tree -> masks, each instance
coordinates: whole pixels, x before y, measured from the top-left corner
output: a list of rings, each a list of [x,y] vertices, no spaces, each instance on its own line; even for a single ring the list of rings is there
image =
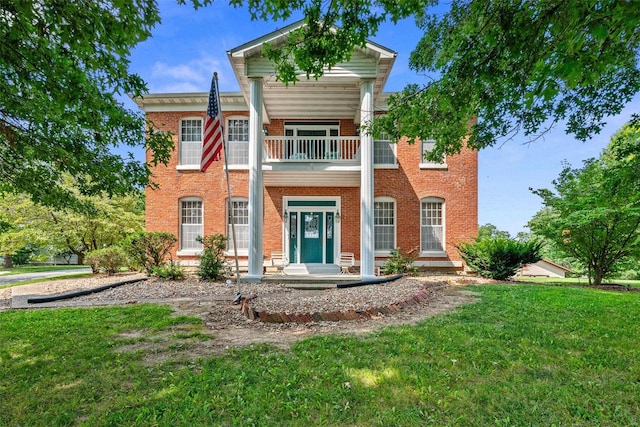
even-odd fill
[[[475,149],[491,146],[520,132],[532,140],[556,123],[565,122],[567,132],[582,140],[587,140],[602,129],[605,117],[618,113],[640,89],[640,73],[638,62],[640,50],[640,2],[609,0],[494,1],[451,0],[449,9],[444,13],[435,0],[414,0],[399,2],[384,0],[298,0],[287,2],[276,0],[231,0],[234,6],[247,6],[254,19],[287,19],[297,11],[304,11],[306,26],[294,31],[285,45],[268,47],[264,53],[276,63],[277,78],[286,83],[295,83],[301,70],[309,77],[319,78],[325,70],[349,58],[354,46],[364,46],[366,39],[376,33],[380,24],[386,20],[396,22],[412,15],[424,34],[410,57],[410,65],[417,73],[430,73],[434,80],[425,85],[412,84],[389,99],[389,114],[372,123],[373,134],[384,132],[397,140],[401,137],[435,139],[437,145],[430,155],[433,159],[459,152],[464,143]]]
[[[582,168],[574,169],[567,165],[554,183],[555,191],[544,189],[532,191],[542,198],[545,207],[530,221],[529,226],[534,232],[544,236],[555,243],[564,253],[577,259],[587,268],[590,284],[598,285],[631,256],[640,257],[640,180],[637,155],[640,145],[640,126],[630,123],[614,135],[609,146],[600,158],[587,160]]]
[[[149,184],[150,166],[135,161],[132,155],[125,159],[111,151],[117,146],[145,146],[152,154],[151,165],[167,162],[172,148],[170,135],[154,131],[153,124],[147,122],[141,113],[126,109],[117,97],[128,94],[139,96],[146,92],[146,85],[140,77],[128,71],[129,55],[133,47],[150,36],[152,27],[161,20],[154,0],[125,0],[117,2],[65,2],[45,0],[36,2],[3,2],[0,11],[0,157],[0,193],[26,194],[39,203],[62,208],[79,204],[76,194],[61,183],[64,174],[75,176],[80,194],[124,195]]]
[[[494,224],[488,223],[478,227],[478,235],[477,239],[479,240],[487,238],[499,238],[510,239],[511,237],[508,231],[499,230]]]
[[[81,265],[87,252],[120,243],[127,235],[140,231],[144,228],[144,203],[141,194],[111,198],[96,196],[82,196],[73,189],[72,181],[65,184],[64,189],[69,192],[83,204],[93,206],[93,210],[80,212],[70,209],[57,209],[33,203],[27,195],[5,195],[0,201],[1,209],[0,220],[9,224],[10,228],[0,234],[0,253],[10,254],[28,245],[45,248],[50,248],[60,251],[68,251],[78,256],[78,261]]]

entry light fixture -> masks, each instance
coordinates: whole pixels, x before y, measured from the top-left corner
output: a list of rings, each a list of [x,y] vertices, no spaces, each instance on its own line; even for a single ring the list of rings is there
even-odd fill
[[[286,221],[288,221],[289,217],[288,211],[285,209],[283,216],[283,220]]]
[[[339,210],[337,210],[335,216],[335,222],[338,223],[339,223],[341,218]]]

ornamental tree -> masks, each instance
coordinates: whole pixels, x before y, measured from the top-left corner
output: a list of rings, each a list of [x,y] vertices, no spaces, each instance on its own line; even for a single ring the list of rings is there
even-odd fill
[[[543,199],[544,207],[529,223],[530,229],[555,243],[556,247],[566,254],[580,261],[587,270],[590,284],[600,285],[603,279],[610,275],[623,263],[631,257],[640,257],[640,177],[638,173],[638,153],[640,149],[640,126],[630,123],[613,136],[611,143],[600,158],[587,160],[582,168],[573,169],[567,165],[553,184],[555,190],[541,189],[532,191]]]
[[[64,174],[75,176],[80,194],[121,195],[145,186],[149,183],[150,170],[148,165],[135,161],[131,154],[127,159],[113,153],[114,147],[144,146],[152,153],[151,164],[167,163],[172,145],[169,135],[157,132],[141,113],[129,110],[117,99],[128,94],[139,96],[148,91],[142,79],[128,70],[131,49],[151,35],[151,30],[160,20],[156,2],[152,0],[136,0],[85,2],[43,0],[35,2],[1,2],[0,11],[0,193],[27,194],[34,201],[50,206],[65,207],[77,204],[77,196],[62,184]]]
[[[389,113],[372,124],[373,134],[385,133],[397,140],[402,136],[436,140],[436,146],[429,156],[434,159],[459,152],[463,144],[479,149],[507,140],[520,132],[532,141],[556,123],[564,123],[566,131],[582,141],[601,131],[607,116],[617,114],[640,89],[639,49],[640,35],[640,3],[632,1],[599,0],[501,1],[450,0],[444,13],[436,0],[389,1],[385,0],[296,0],[284,2],[277,0],[231,0],[231,5],[248,7],[254,19],[287,19],[298,10],[304,13],[306,25],[293,32],[286,44],[265,49],[266,56],[275,62],[279,80],[287,84],[296,82],[303,73],[308,78],[318,78],[328,68],[349,59],[354,46],[364,46],[367,38],[375,35],[381,23],[411,17],[425,33],[410,56],[410,67],[420,74],[425,73],[434,78],[428,84],[411,84],[389,99]]]

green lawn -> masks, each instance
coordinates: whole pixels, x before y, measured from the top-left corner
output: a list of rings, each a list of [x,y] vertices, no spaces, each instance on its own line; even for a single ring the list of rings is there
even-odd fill
[[[288,352],[264,345],[231,351],[228,355],[194,360],[180,357],[194,344],[207,339],[200,320],[172,316],[169,309],[151,305],[105,308],[14,311],[0,312],[0,425],[131,425],[190,426],[197,425],[280,426],[337,425],[360,426],[486,425],[495,426],[519,425],[640,426],[640,293],[618,293],[580,288],[521,285],[490,285],[469,288],[480,293],[480,302],[459,308],[454,312],[426,320],[415,326],[394,327],[360,337],[328,336],[302,340]],[[141,345],[159,340],[168,338],[173,357],[160,363],[149,363],[153,346]],[[140,350],[134,353],[120,351],[124,345],[138,343]]]
[[[9,275],[27,273],[41,272],[54,271],[59,271],[63,272],[67,270],[72,270],[88,268],[88,266],[84,265],[50,265],[36,266],[27,265],[23,266],[17,266],[11,269],[0,268],[0,272],[3,272],[3,275]]]
[[[551,284],[556,285],[565,285],[588,286],[589,282],[587,278],[562,278],[540,277],[519,277],[516,281],[523,283]],[[611,279],[606,279],[602,285],[613,284],[627,285],[633,287],[640,287],[640,280]]]

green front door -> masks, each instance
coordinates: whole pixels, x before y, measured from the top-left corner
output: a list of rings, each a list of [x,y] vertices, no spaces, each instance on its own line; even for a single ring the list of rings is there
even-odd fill
[[[300,262],[305,263],[323,263],[323,237],[324,212],[301,212],[300,249],[301,258]]]

